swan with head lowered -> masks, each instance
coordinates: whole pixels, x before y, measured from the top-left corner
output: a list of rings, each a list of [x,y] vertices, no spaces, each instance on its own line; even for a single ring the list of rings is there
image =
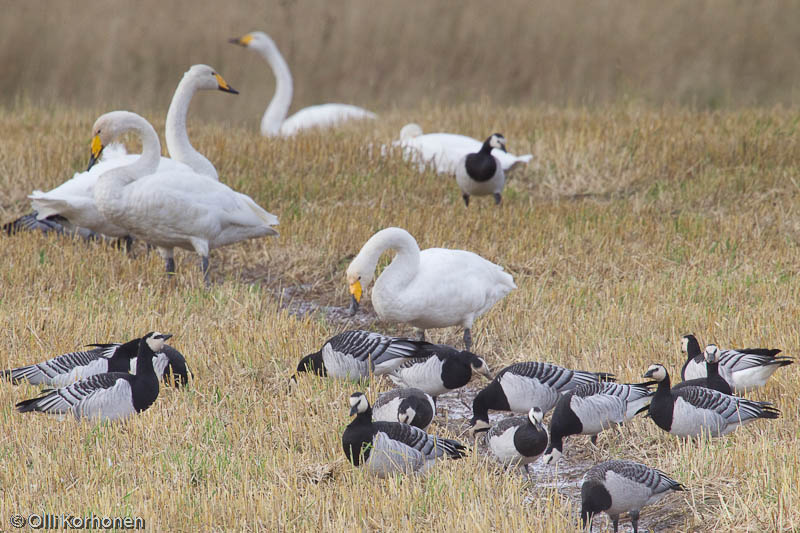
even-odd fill
[[[415,239],[405,229],[390,227],[377,232],[364,245],[348,267],[346,275],[352,297],[352,312],[357,311],[362,294],[372,281],[379,258],[387,250],[396,250],[396,255],[375,282],[371,299],[376,313],[384,320],[408,323],[420,330],[422,338],[426,329],[459,326],[464,327],[464,340],[467,351],[471,348],[471,328],[475,320],[516,287],[510,274],[504,272],[503,268],[469,251],[438,248],[432,248],[421,251]]]
[[[417,123],[409,123],[401,129],[399,139],[392,144],[402,148],[405,159],[418,163],[420,171],[424,170],[427,165],[431,165],[435,171],[441,174],[455,174],[461,159],[471,153],[475,153],[480,151],[484,143],[474,138],[462,135],[449,133],[438,133],[424,134],[422,129]],[[520,165],[525,165],[533,158],[532,154],[518,156],[507,152],[504,148],[493,147],[490,154],[498,159],[504,172],[508,172]]]
[[[272,69],[276,79],[275,93],[262,118],[260,128],[262,136],[291,136],[305,129],[331,127],[343,122],[356,119],[374,119],[378,115],[359,107],[345,104],[331,103],[307,107],[286,118],[293,97],[293,81],[289,67],[272,39],[265,32],[255,31],[238,38],[230,39],[230,42],[255,50],[267,61]]]
[[[156,132],[146,120],[137,114],[125,111],[115,111],[99,116],[92,129],[90,168],[100,156],[105,146],[127,132],[136,132],[142,141],[142,153],[134,163],[109,170],[100,176],[94,188],[95,203],[102,216],[137,238],[156,247],[165,261],[167,273],[174,273],[173,249],[177,247],[195,251],[201,257],[204,276],[208,284],[209,250],[248,239],[278,234],[272,226],[278,225],[278,219],[259,206],[248,196],[237,192],[216,180],[193,171],[159,170],[160,144]]]
[[[126,154],[121,144],[119,149],[107,150],[102,161],[87,171],[77,173],[69,180],[48,192],[34,191],[29,197],[38,221],[60,216],[72,225],[112,237],[119,238],[128,236],[127,230],[105,219],[95,205],[93,192],[98,177],[110,169],[133,163],[138,159],[139,154]],[[192,97],[197,90],[218,90],[234,94],[239,94],[210,66],[199,64],[191,67],[184,75],[175,92],[166,117],[166,142],[171,158],[161,157],[157,169],[164,171],[194,171],[217,181],[218,175],[214,165],[191,145],[186,129],[187,114]]]

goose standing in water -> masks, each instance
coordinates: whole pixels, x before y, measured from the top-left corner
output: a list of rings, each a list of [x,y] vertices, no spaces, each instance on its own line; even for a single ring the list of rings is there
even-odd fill
[[[140,154],[125,154],[124,146],[117,149],[107,149],[102,160],[85,172],[76,173],[70,180],[47,192],[35,191],[28,197],[40,223],[35,226],[45,230],[48,220],[67,220],[70,226],[82,228],[114,238],[123,238],[128,236],[127,230],[107,220],[96,207],[93,192],[99,176],[111,169],[134,163]],[[194,94],[199,90],[218,90],[233,94],[238,94],[214,69],[206,65],[198,64],[191,67],[184,75],[176,89],[166,117],[166,142],[171,158],[161,157],[158,163],[158,171],[194,171],[218,181],[217,171],[208,159],[194,149],[189,140],[186,127],[189,105]]]
[[[248,196],[237,192],[215,180],[195,172],[157,171],[160,157],[160,145],[158,137],[151,125],[139,115],[125,111],[116,111],[99,116],[92,129],[90,169],[107,144],[126,132],[135,131],[142,140],[143,152],[134,163],[107,171],[99,178],[94,190],[95,203],[103,216],[135,237],[158,248],[160,254],[164,258],[167,272],[174,273],[173,248],[178,247],[195,251],[201,258],[205,282],[209,283],[209,253],[211,249],[258,237],[276,235],[277,218],[260,207]]]
[[[238,38],[230,39],[229,42],[255,50],[268,62],[276,78],[275,94],[262,118],[260,128],[262,136],[291,136],[305,129],[331,127],[345,121],[357,119],[374,119],[378,115],[357,106],[331,103],[307,107],[286,118],[293,97],[293,81],[289,67],[272,39],[265,32],[255,31]]]
[[[171,335],[152,332],[141,338],[138,348],[137,357],[139,361],[138,373],[134,375],[122,372],[103,373],[94,375],[63,388],[52,390],[46,390],[43,396],[19,402],[16,406],[21,413],[34,411],[60,415],[71,413],[78,419],[83,418],[112,421],[126,418],[136,413],[144,411],[154,403],[159,393],[159,381],[153,366],[155,353],[161,350],[164,343]]]
[[[459,162],[456,168],[456,181],[462,192],[462,197],[467,207],[471,196],[493,195],[496,204],[500,204],[502,199],[502,192],[505,182],[505,175],[501,163],[492,153],[493,148],[506,152],[505,138],[502,134],[496,133],[486,139],[479,151],[465,155]]]
[[[384,320],[410,324],[419,330],[423,338],[425,329],[458,326],[464,327],[465,350],[471,349],[471,328],[475,320],[516,287],[511,276],[499,266],[472,252],[439,248],[432,248],[421,251],[415,239],[405,229],[390,227],[377,232],[364,245],[347,269],[347,280],[352,297],[352,312],[356,313],[363,292],[372,282],[378,260],[384,252],[391,249],[397,252],[391,263],[378,278],[372,291],[372,304],[377,314]]]
[[[483,146],[482,142],[474,138],[462,135],[449,133],[438,133],[424,134],[422,129],[417,123],[411,123],[404,126],[400,132],[400,138],[392,144],[401,147],[405,158],[418,163],[420,172],[424,170],[427,165],[432,165],[435,171],[441,174],[455,174],[459,162],[468,154],[478,152]],[[490,153],[500,161],[503,170],[506,174],[518,166],[525,165],[533,158],[532,154],[518,156],[494,147]]]

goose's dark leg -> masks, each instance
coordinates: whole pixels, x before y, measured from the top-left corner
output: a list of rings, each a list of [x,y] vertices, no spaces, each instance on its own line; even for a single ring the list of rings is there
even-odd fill
[[[470,328],[465,328],[464,330],[464,334],[463,339],[464,337],[465,350],[470,352],[472,341]]]
[[[590,437],[590,442],[594,445],[596,446],[597,444],[598,436],[596,435],[594,435]]]
[[[425,341],[425,330],[423,329],[418,329],[417,332],[417,339],[421,341]]]
[[[203,273],[206,286],[210,286],[209,271],[209,256],[201,256],[201,266]]]
[[[172,257],[168,257],[166,258],[165,259],[165,268],[166,272],[168,275],[173,274],[174,276],[175,272],[175,265],[174,258]]]
[[[639,511],[632,511],[629,513],[631,518],[634,533],[638,533],[638,531]]]
[[[498,205],[501,203],[502,199],[502,197],[500,193],[494,193],[495,204]]]
[[[615,515],[611,517],[614,531],[614,533],[618,533],[619,519],[619,515]]]
[[[464,193],[462,196],[462,197],[464,201],[466,206],[468,207],[469,203],[469,198],[470,198],[468,194]]]

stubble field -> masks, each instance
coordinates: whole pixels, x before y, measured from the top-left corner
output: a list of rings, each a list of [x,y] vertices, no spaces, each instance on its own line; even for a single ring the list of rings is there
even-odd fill
[[[353,326],[411,335],[411,329],[379,322],[368,305],[352,322],[343,313],[349,299],[343,270],[366,239],[378,229],[393,225],[409,229],[421,245],[469,249],[507,268],[519,287],[476,323],[474,348],[495,371],[515,361],[542,360],[577,368],[614,372],[620,382],[637,382],[650,363],[663,362],[675,375],[683,362],[679,337],[688,331],[722,346],[769,345],[795,356],[798,345],[798,161],[796,109],[706,111],[628,104],[595,108],[503,107],[485,103],[449,107],[431,106],[382,114],[380,121],[287,140],[261,139],[252,128],[189,122],[194,145],[214,162],[222,180],[279,216],[281,235],[212,252],[212,288],[205,290],[195,255],[179,254],[175,279],[166,279],[160,258],[139,245],[135,259],[109,246],[30,234],[0,237],[0,314],[4,328],[0,367],[20,366],[97,341],[124,340],[154,329],[174,333],[172,344],[184,353],[195,375],[187,391],[163,390],[153,408],[125,423],[110,425],[17,414],[13,404],[38,392],[32,386],[0,386],[1,520],[15,513],[62,513],[144,517],[150,531],[306,530],[575,531],[577,516],[574,485],[582,466],[610,458],[634,459],[666,471],[690,489],[644,511],[641,525],[661,531],[788,531],[800,527],[799,501],[800,387],[796,365],[783,369],[750,398],[773,401],[783,414],[777,421],[760,421],[719,440],[682,442],[643,418],[601,435],[599,450],[591,450],[585,437],[570,439],[559,469],[538,469],[534,484],[498,468],[478,445],[467,459],[440,464],[426,477],[373,478],[347,464],[339,438],[348,421],[347,395],[362,389],[372,398],[390,386],[386,381],[359,384],[302,376],[292,391],[286,383],[301,356],[317,350],[326,337]],[[0,143],[0,213],[4,222],[29,210],[25,195],[33,188],[51,188],[87,164],[90,125],[101,110],[42,109],[21,105],[3,110]],[[500,129],[514,152],[535,154],[530,166],[513,171],[501,208],[482,198],[465,208],[453,179],[418,170],[395,154],[380,158],[378,146],[395,138],[401,125],[413,118],[427,130],[458,131],[478,137]],[[469,441],[463,406],[483,383],[477,381],[445,403],[431,432]],[[433,340],[459,344],[460,330],[432,331]],[[163,132],[163,114],[145,115]]]

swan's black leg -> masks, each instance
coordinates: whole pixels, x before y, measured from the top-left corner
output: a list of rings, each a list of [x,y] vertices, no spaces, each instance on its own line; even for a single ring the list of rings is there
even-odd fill
[[[472,341],[470,328],[465,328],[464,331],[464,338],[465,350],[470,352]]]
[[[494,193],[495,204],[498,205],[501,203],[502,199],[502,197],[500,193]]]
[[[203,256],[201,257],[202,263],[202,269],[206,286],[210,286],[209,271],[209,260],[208,256]]]
[[[464,201],[466,206],[468,207],[469,203],[469,198],[470,198],[468,194],[464,193],[462,196],[462,197]]]
[[[168,257],[166,258],[165,259],[165,265],[166,273],[169,274],[175,274],[175,265],[174,258],[172,257]]]

